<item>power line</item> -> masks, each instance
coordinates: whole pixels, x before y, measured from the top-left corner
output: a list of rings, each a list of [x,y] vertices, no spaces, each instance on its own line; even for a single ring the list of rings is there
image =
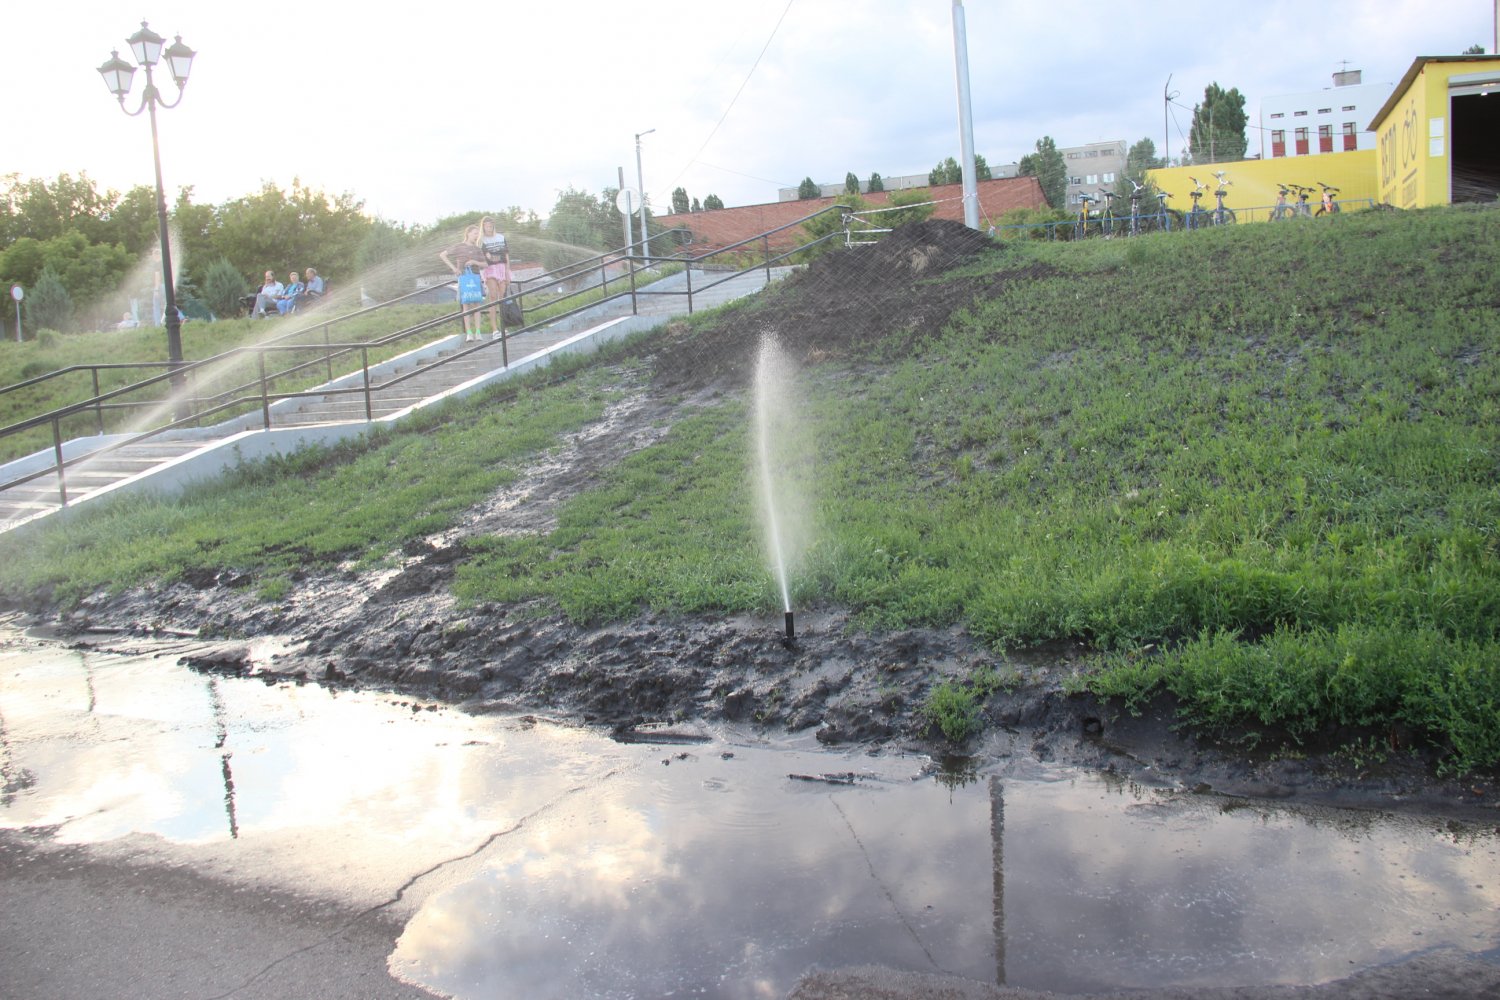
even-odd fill
[[[787,4],[759,54],[732,99],[707,137],[686,164],[673,179],[671,186],[675,187],[685,171],[698,162],[698,157],[712,140],[745,89],[771,44],[795,1],[788,0]]]

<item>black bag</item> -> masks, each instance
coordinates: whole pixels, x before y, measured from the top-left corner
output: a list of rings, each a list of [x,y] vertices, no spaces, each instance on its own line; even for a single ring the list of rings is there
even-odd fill
[[[514,297],[506,297],[501,304],[501,315],[504,326],[508,328],[518,328],[524,326],[525,322],[522,308]]]

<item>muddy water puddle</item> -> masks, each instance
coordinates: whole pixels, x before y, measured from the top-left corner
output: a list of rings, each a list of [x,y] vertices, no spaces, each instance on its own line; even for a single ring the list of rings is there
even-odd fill
[[[624,744],[575,728],[528,718],[478,717],[388,696],[202,675],[175,664],[186,645],[142,646],[131,655],[78,651],[13,637],[0,652],[0,828],[41,830],[53,841],[107,852],[125,844],[166,864],[198,866],[230,880],[280,885],[357,906],[389,905],[405,924],[389,958],[395,976],[459,997],[782,997],[807,970],[869,963],[1061,992],[1139,987],[1322,982],[1442,946],[1483,953],[1500,947],[1500,835],[1488,830],[1375,814],[1277,807],[1110,781],[1099,775],[1028,766],[934,778],[928,759],[896,754],[832,753],[801,741],[766,742],[747,732],[705,731],[697,741]]]

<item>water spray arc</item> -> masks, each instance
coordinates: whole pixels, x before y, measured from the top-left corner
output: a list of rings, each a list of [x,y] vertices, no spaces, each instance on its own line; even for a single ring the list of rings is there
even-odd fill
[[[785,406],[786,377],[784,359],[773,335],[762,337],[756,365],[754,394],[757,467],[770,561],[778,582],[784,615],[784,641],[789,644],[795,640],[794,614],[790,602],[787,549],[789,543],[781,507],[785,500],[785,482],[777,475],[778,467],[771,445],[777,434],[777,420]]]

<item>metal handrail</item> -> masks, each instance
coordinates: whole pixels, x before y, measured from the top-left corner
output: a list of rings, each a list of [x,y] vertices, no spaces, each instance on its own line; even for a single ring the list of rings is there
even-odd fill
[[[326,327],[354,315],[363,315],[417,295],[430,294],[432,287],[324,323],[324,344],[283,343],[319,327],[303,328],[256,345],[235,348],[210,358],[175,364],[164,362],[73,367],[77,369],[119,367],[165,367],[163,373],[27,419],[0,430],[0,438],[50,423],[53,431],[54,464],[0,484],[1,492],[56,473],[60,504],[67,505],[66,469],[186,426],[199,424],[206,418],[258,404],[264,429],[272,429],[271,403],[289,399],[363,395],[367,420],[373,419],[373,395],[493,345],[483,342],[382,381],[371,380],[369,351],[382,348],[500,304],[492,301],[469,306],[371,341],[340,343],[327,341]],[[590,269],[620,262],[684,265],[687,275],[686,290],[646,290],[638,286],[635,265],[621,279],[629,288],[560,313],[548,313],[546,323],[564,319],[602,304],[629,297],[637,315],[640,295],[687,295],[689,314],[693,313],[693,296],[745,274],[764,269],[769,280],[772,265],[841,235],[838,231],[772,256],[768,238],[832,211],[848,212],[848,206],[834,205],[756,236],[701,254],[652,255],[646,247],[662,233],[570,265],[574,272],[514,293],[517,301],[587,273]],[[98,415],[102,429],[102,411],[163,405],[158,397],[142,403],[113,402],[126,395],[165,380],[192,376],[212,366],[253,355],[258,377],[212,396],[195,397],[191,415],[177,415],[163,425],[64,459],[61,429],[62,421],[93,409]],[[360,353],[360,385],[349,387],[323,386],[288,392],[275,392],[270,388],[277,379],[355,352]],[[755,243],[761,244],[763,260],[694,289],[691,279],[692,267],[717,256],[734,252]],[[270,354],[320,350],[320,358],[268,374],[265,360]],[[501,348],[508,368],[508,337],[534,328],[524,323],[514,331],[502,329]],[[594,291],[583,289],[550,301],[548,306]],[[608,289],[607,271],[600,286]]]

